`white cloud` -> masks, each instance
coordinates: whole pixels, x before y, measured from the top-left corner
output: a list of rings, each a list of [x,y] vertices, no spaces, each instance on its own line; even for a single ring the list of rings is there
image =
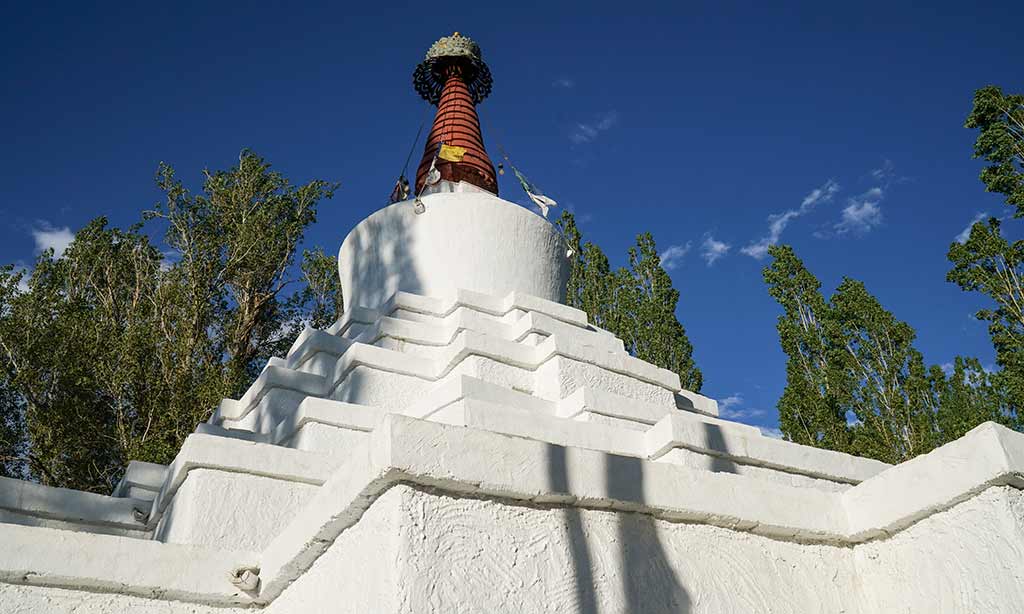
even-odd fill
[[[701,256],[706,262],[709,267],[713,265],[715,261],[727,255],[732,246],[722,241],[715,240],[709,232],[704,237],[701,247]]]
[[[783,435],[780,429],[776,428],[764,427],[758,427],[763,435],[767,437],[778,439],[783,439]]]
[[[68,227],[57,228],[44,221],[39,223],[38,227],[31,230],[32,235],[35,242],[36,253],[41,253],[48,249],[53,249],[55,258],[61,257],[74,238],[74,233],[72,233]]]
[[[878,181],[887,184],[895,175],[894,166],[891,160],[886,159],[880,168],[874,169],[871,172],[871,176]]]
[[[24,293],[29,291],[28,280],[32,273],[32,271],[25,266],[19,263],[20,264],[15,265],[12,273],[21,273],[22,277],[19,281],[17,287],[20,292]]]
[[[720,417],[730,420],[742,421],[758,417],[764,414],[764,410],[747,407],[744,406],[745,402],[741,393],[735,393],[731,395],[717,400],[718,404]]]
[[[841,219],[834,227],[836,233],[841,235],[851,232],[858,234],[864,234],[882,223],[882,215],[880,203],[885,194],[881,187],[874,187],[858,196],[848,199],[848,206],[843,209]]]
[[[955,242],[963,244],[968,240],[972,228],[975,224],[984,220],[988,217],[988,212],[979,212],[974,217],[960,233],[954,238]]]
[[[840,186],[834,180],[830,179],[820,187],[813,190],[804,198],[799,209],[799,213],[803,214],[810,211],[815,206],[820,203],[830,201],[836,193],[840,190]]]
[[[568,78],[563,77],[555,80],[552,84],[553,87],[561,89],[570,89],[575,86],[575,82]]]
[[[674,245],[669,247],[659,255],[662,266],[667,270],[672,270],[678,267],[691,248],[692,242],[688,242],[682,245]]]
[[[740,252],[759,260],[767,255],[769,247],[778,243],[784,230],[793,219],[804,215],[812,211],[817,204],[831,201],[835,194],[840,190],[840,186],[830,178],[825,184],[813,190],[803,199],[799,208],[791,209],[781,213],[773,214],[768,217],[769,227],[767,235],[741,249]]]
[[[742,394],[738,393],[735,393],[731,395],[717,400],[720,414],[723,414],[742,404],[743,400]]]
[[[570,135],[570,140],[576,144],[582,144],[592,142],[603,132],[608,130],[617,124],[618,120],[618,115],[617,111],[612,110],[599,115],[593,122],[587,123],[578,123]]]

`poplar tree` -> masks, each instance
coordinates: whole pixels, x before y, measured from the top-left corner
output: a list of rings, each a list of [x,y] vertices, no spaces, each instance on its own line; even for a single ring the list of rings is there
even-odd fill
[[[783,308],[783,314],[778,318],[777,327],[783,352],[787,355],[786,386],[778,404],[780,430],[790,441],[837,450],[848,450],[851,439],[846,419],[846,408],[842,405],[841,376],[831,355],[827,328],[832,318],[831,309],[820,292],[820,282],[804,265],[789,246],[780,245],[768,248],[773,260],[763,273],[769,293]]]
[[[193,195],[175,177],[172,167],[161,165],[156,180],[166,199],[145,217],[165,230],[163,246],[154,243],[139,224],[126,229],[112,228],[100,217],[79,231],[64,254],[42,253],[29,274],[9,266],[0,270],[0,471],[46,484],[109,493],[130,458],[167,464],[196,424],[205,420],[221,398],[240,394],[270,356],[283,353],[305,324],[323,325],[340,315],[342,303],[334,259],[318,251],[304,253],[301,264],[295,261],[303,233],[315,219],[317,202],[332,195],[336,186],[318,180],[295,187],[255,154],[246,150],[232,169],[205,173],[201,192]]]
[[[702,375],[692,356],[693,348],[684,328],[676,315],[679,293],[672,285],[671,278],[661,265],[655,242],[650,233],[639,234],[636,244],[628,250],[628,267],[612,270],[608,258],[597,245],[584,241],[572,213],[564,212],[557,224],[572,254],[572,261],[566,303],[587,312],[589,321],[622,339],[626,348],[632,355],[678,374],[683,388],[698,392],[702,385]]]
[[[994,217],[974,224],[965,242],[951,244],[947,256],[952,265],[946,279],[956,284],[964,291],[979,292],[991,299],[991,305],[976,312],[977,319],[987,322],[1000,372],[997,376],[1009,402],[1018,408],[1024,404],[1024,284],[1024,241],[1008,241],[1002,234],[1002,222]],[[1004,95],[1000,87],[988,86],[975,92],[973,108],[965,123],[965,127],[979,130],[974,147],[974,157],[983,159],[988,163],[979,176],[987,191],[1002,194],[1007,205],[1014,207],[1014,218],[1024,217],[1024,95]]]
[[[988,329],[996,354],[996,363],[1001,369],[1000,378],[1012,403],[1019,408],[1024,402],[1024,286],[1021,279],[1024,274],[1024,241],[1011,242],[1002,236],[1000,219],[990,218],[987,222],[974,224],[965,243],[952,243],[947,256],[953,265],[947,276],[947,280],[956,284],[964,291],[980,292],[991,299],[992,305],[976,312],[975,317],[988,323]]]
[[[988,191],[1004,195],[1006,204],[1015,208],[1014,218],[1024,217],[1024,94],[1007,95],[998,86],[987,86],[976,91],[972,110],[965,123],[965,127],[979,131],[974,147],[974,157],[984,159],[988,164],[981,172],[980,178]]]
[[[780,430],[789,441],[875,458],[892,464],[907,460],[963,435],[977,424],[991,420],[1019,429],[1020,420],[1001,394],[998,378],[987,373],[976,359],[958,357],[948,375],[938,366],[926,367],[923,356],[913,345],[917,332],[885,309],[861,282],[846,277],[827,302],[820,291],[820,283],[789,246],[781,245],[768,248],[773,261],[763,272],[770,294],[784,310],[777,323],[782,350],[787,356],[787,383],[778,405]]]

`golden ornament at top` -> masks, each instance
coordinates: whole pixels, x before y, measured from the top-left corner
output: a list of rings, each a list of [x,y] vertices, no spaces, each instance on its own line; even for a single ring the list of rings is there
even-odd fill
[[[444,57],[466,57],[478,60],[482,60],[482,56],[480,48],[478,44],[468,37],[462,35],[458,32],[454,32],[451,36],[441,38],[430,47],[425,57],[426,60]]]

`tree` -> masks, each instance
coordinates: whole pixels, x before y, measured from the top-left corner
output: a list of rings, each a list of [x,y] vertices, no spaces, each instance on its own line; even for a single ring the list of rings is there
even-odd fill
[[[672,287],[671,279],[661,265],[653,237],[648,233],[637,236],[637,244],[629,249],[629,268],[611,269],[608,258],[599,247],[589,242],[583,243],[581,233],[571,213],[564,212],[557,224],[572,254],[572,261],[567,290],[566,304],[587,312],[589,321],[622,339],[626,348],[632,355],[679,374],[682,388],[699,392],[702,385],[702,374],[692,358],[693,347],[675,313],[680,293]]]
[[[1002,236],[1000,219],[992,218],[974,224],[965,242],[952,244],[947,255],[952,265],[946,280],[955,283],[964,291],[979,292],[991,299],[993,306],[976,312],[977,319],[988,322],[989,331],[996,353],[996,362],[1002,370],[997,380],[1004,388],[1007,401],[1019,408],[1024,402],[1024,288],[1021,281],[1024,274],[1024,241],[1011,242]],[[1015,217],[1024,217],[1024,95],[1004,95],[999,87],[989,86],[976,91],[973,108],[965,123],[965,127],[980,130],[974,148],[974,158],[982,158],[991,163],[982,170],[980,178],[988,191],[1004,194],[1008,205],[1015,207]]]
[[[917,335],[910,325],[895,318],[859,281],[845,278],[827,302],[820,292],[820,283],[789,246],[781,245],[768,248],[773,261],[763,272],[770,293],[784,308],[778,322],[781,347],[787,356],[787,384],[778,405],[780,429],[786,438],[798,443],[866,456],[892,463],[905,461],[963,435],[970,429],[988,419],[1019,427],[1017,416],[1002,399],[998,382],[983,370],[977,360],[958,357],[949,376],[938,366],[926,367],[921,353],[912,345]]]
[[[1010,399],[1017,407],[1024,403],[1024,287],[1022,281],[1024,258],[1024,241],[1009,242],[1001,235],[1001,222],[993,217],[986,222],[974,224],[965,243],[952,243],[947,256],[953,266],[947,275],[947,280],[956,284],[964,291],[979,292],[991,298],[994,306],[977,311],[976,318],[989,322],[989,332],[996,351],[996,362],[1004,371],[1003,378]]]
[[[980,130],[974,146],[974,158],[984,158],[990,164],[983,169],[980,177],[988,191],[1004,194],[1007,204],[1016,208],[1015,217],[1024,217],[1024,95],[1004,95],[1000,87],[988,86],[975,91],[973,108],[965,123],[965,127]]]
[[[929,375],[931,382],[930,388],[936,396],[936,426],[945,441],[951,441],[960,437],[979,424],[988,421],[994,421],[1018,430],[1023,427],[1020,414],[1013,415],[1005,409],[1012,406],[1006,395],[1007,388],[1002,373],[988,373],[976,358],[957,357],[954,362],[952,373],[947,376],[940,368],[933,366]]]
[[[616,286],[628,288],[625,293],[633,307],[633,317],[629,328],[633,335],[625,338],[634,355],[641,359],[678,373],[684,389],[699,391],[702,385],[702,373],[697,367],[692,357],[693,348],[682,325],[675,314],[680,294],[672,285],[671,278],[661,265],[654,239],[649,232],[637,236],[637,244],[629,249],[629,274],[619,273]]]
[[[838,450],[848,450],[851,439],[846,419],[846,408],[842,406],[838,382],[840,376],[829,356],[830,347],[826,327],[831,318],[831,309],[821,294],[819,280],[806,269],[790,246],[780,245],[768,248],[774,261],[762,272],[771,296],[782,306],[784,313],[778,319],[777,327],[783,352],[787,355],[786,386],[778,404],[780,430],[792,442]]]
[[[930,403],[927,375],[922,354],[912,346],[917,334],[909,324],[898,320],[869,293],[861,282],[845,278],[830,300],[831,312],[827,320],[829,352],[834,371],[840,375],[838,389],[840,406],[857,418],[851,428],[852,448],[856,453],[892,463],[908,460],[937,446],[937,434],[932,422],[936,407]]]
[[[149,240],[141,224],[125,229],[110,228],[102,217],[80,230],[64,254],[42,253],[28,277],[10,267],[0,271],[0,447],[4,472],[55,485],[109,493],[129,459],[168,463],[197,423],[206,419],[221,398],[240,394],[270,356],[285,351],[304,324],[322,324],[341,314],[342,298],[337,284],[326,279],[325,272],[336,269],[336,262],[319,251],[305,252],[301,266],[295,266],[295,255],[305,229],[315,220],[317,201],[331,196],[335,187],[320,180],[294,187],[254,153],[244,151],[233,169],[205,174],[202,194],[191,196],[167,165],[161,165],[157,178],[167,200],[144,216],[165,226],[166,254]]]
[[[201,299],[210,295],[218,297],[209,325],[216,327],[229,359],[227,364],[233,392],[239,393],[258,372],[261,362],[283,349],[284,338],[280,333],[281,320],[287,320],[287,302],[280,300],[280,293],[294,281],[289,275],[297,248],[305,230],[316,218],[316,202],[332,197],[337,186],[317,179],[297,188],[251,151],[242,151],[238,166],[226,171],[206,172],[202,195],[191,195],[175,177],[173,168],[161,163],[156,180],[166,195],[165,203],[145,213],[147,219],[161,219],[167,222],[165,242],[179,253],[181,268],[196,304],[209,303]]]

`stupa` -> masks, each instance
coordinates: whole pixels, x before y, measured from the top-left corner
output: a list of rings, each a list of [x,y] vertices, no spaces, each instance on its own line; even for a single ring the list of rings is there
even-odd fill
[[[105,496],[0,479],[0,613],[223,613],[263,610],[270,614],[478,612],[541,613],[1020,613],[1024,595],[1024,436],[988,422],[954,443],[897,466],[764,437],[756,428],[720,418],[715,400],[681,389],[678,375],[630,356],[619,339],[588,322],[585,313],[562,304],[568,269],[566,247],[557,231],[541,216],[496,196],[497,186],[473,106],[490,92],[490,74],[476,45],[461,35],[440,39],[415,74],[416,90],[439,108],[416,179],[414,198],[382,208],[354,227],[341,244],[339,270],[349,307],[328,330],[305,330],[285,357],[273,358],[242,398],[224,400],[167,466],[132,461],[116,491]],[[441,144],[456,148],[439,164]]]

